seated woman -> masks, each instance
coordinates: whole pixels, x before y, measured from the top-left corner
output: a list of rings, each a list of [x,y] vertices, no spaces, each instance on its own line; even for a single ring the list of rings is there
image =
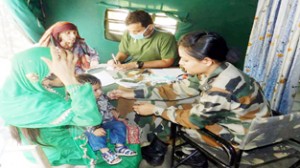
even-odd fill
[[[54,45],[62,49],[71,51],[74,55],[78,57],[78,61],[77,61],[75,70],[76,74],[80,74],[85,72],[87,70],[99,64],[99,56],[97,52],[86,44],[85,40],[80,36],[77,28],[73,23],[60,21],[62,22],[58,22],[53,25],[44,33],[39,42],[40,46],[44,46],[48,47],[52,45]]]
[[[22,144],[39,144],[42,148],[52,166],[56,166],[65,164],[74,165],[83,165],[87,167],[103,167],[107,166],[106,162],[94,152],[88,144],[88,140],[84,133],[86,126],[95,126],[102,122],[102,115],[99,113],[92,87],[89,83],[81,84],[77,81],[74,73],[77,57],[67,50],[66,51],[53,47],[51,49],[44,47],[36,47],[24,51],[14,56],[12,60],[12,69],[0,92],[0,107],[1,105],[0,117],[5,121],[7,125],[11,125],[14,133],[14,137],[19,140]],[[134,167],[138,166],[140,159],[139,155],[126,160],[124,159],[120,166],[129,165]],[[49,74],[54,74],[61,82],[55,86],[63,84],[66,87],[51,87],[49,80],[53,80]]]
[[[154,123],[149,127],[153,133],[151,143],[149,146],[142,147],[142,154],[143,158],[153,165],[158,165],[162,164],[167,148],[168,136],[166,139],[166,131],[160,131],[163,129],[170,129],[167,124],[162,125],[151,121],[158,118],[162,119],[161,123],[168,121],[174,122],[187,128],[198,129],[210,125],[214,125],[220,136],[226,137],[230,142],[239,143],[245,134],[250,123],[253,118],[266,117],[270,115],[271,111],[268,103],[258,83],[253,79],[232,65],[226,60],[233,60],[235,55],[229,50],[225,41],[221,36],[216,33],[210,32],[193,32],[182,37],[179,41],[179,54],[181,58],[179,63],[182,68],[190,75],[188,79],[183,79],[170,84],[131,91],[116,90],[111,93],[117,98],[121,97],[126,98],[140,98],[156,100],[175,100],[184,99],[199,94],[199,96],[195,102],[185,106],[172,106],[167,108],[147,103],[137,102],[133,109],[137,114],[135,120],[142,126],[146,123]]]
[[[0,115],[8,125],[14,126],[15,136],[25,144],[30,144],[35,143],[40,144],[48,159],[52,165],[72,164],[79,165],[92,165],[96,158],[95,155],[87,144],[87,139],[84,135],[81,126],[87,126],[96,125],[102,121],[102,117],[98,112],[97,105],[90,102],[95,102],[92,87],[88,84],[82,85],[76,80],[74,72],[77,59],[69,51],[65,52],[59,51],[53,47],[51,49],[51,55],[48,48],[40,47],[35,47],[15,55],[12,61],[12,71],[2,88],[0,94],[0,104],[2,108]],[[69,94],[69,98],[65,91],[53,89],[47,86],[47,76],[51,73],[56,75],[66,87],[66,90]],[[46,62],[41,59],[43,56]],[[52,61],[48,60],[52,57]]]

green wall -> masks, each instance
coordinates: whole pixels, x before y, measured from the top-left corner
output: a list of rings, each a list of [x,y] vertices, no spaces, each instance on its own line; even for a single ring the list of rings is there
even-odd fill
[[[121,0],[47,0],[43,1],[46,18],[45,26],[46,28],[57,21],[69,21],[75,23],[78,27],[81,36],[86,39],[87,43],[98,51],[100,55],[100,62],[105,62],[109,59],[112,52],[116,53],[118,50],[118,42],[111,41],[104,39],[104,16],[106,8],[117,7],[135,9],[142,9],[148,11],[162,11],[178,15],[182,20],[179,25],[176,35],[177,40],[184,33],[197,30],[205,30],[218,32],[225,37],[230,47],[234,47],[240,49],[242,52],[242,58],[237,65],[240,68],[242,68],[247,45],[252,26],[254,16],[256,10],[257,0],[150,0],[130,0],[132,1]]]

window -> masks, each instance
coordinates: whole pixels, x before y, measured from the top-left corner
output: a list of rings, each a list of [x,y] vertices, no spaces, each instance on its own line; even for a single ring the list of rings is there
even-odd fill
[[[161,30],[167,31],[173,34],[175,34],[177,26],[177,20],[174,19],[169,17],[166,15],[162,13],[159,13],[152,15],[152,17],[154,21],[155,27],[160,29]]]
[[[106,11],[105,22],[105,38],[111,40],[116,41],[120,41],[122,36],[122,35],[126,29],[125,20],[129,12],[129,10],[119,9],[109,9]],[[162,13],[150,13],[151,16],[154,22],[155,27],[160,30],[169,32],[173,34],[175,34],[177,27],[177,20],[167,16],[166,14]]]

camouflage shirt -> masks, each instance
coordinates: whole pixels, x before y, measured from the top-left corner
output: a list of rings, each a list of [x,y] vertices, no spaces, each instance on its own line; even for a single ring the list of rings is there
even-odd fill
[[[192,96],[199,95],[195,102],[194,102],[187,107],[185,106],[179,105],[168,107],[155,106],[154,113],[168,120],[181,125],[187,128],[202,128],[206,126],[219,125],[214,129],[222,136],[229,136],[230,141],[239,142],[246,133],[252,119],[256,117],[265,117],[270,115],[271,111],[268,102],[264,96],[259,84],[253,79],[229,63],[223,63],[209,76],[201,75],[191,78],[180,80],[173,83],[156,87],[148,87],[143,89],[135,90],[135,98],[145,98],[155,100],[175,100],[188,98]]]

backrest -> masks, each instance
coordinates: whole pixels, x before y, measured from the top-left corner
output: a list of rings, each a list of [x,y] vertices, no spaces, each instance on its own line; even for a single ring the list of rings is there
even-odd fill
[[[300,112],[295,112],[297,113],[292,113],[285,115],[276,116],[265,118],[255,118],[252,122],[248,133],[247,133],[239,147],[240,149],[247,150],[267,145],[272,144],[298,136],[300,133]]]

